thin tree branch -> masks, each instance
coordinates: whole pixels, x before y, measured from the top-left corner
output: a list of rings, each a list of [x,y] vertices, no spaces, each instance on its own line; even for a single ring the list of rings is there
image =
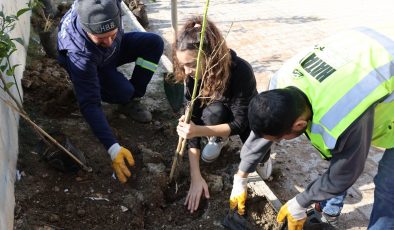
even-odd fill
[[[203,52],[203,45],[205,33],[207,17],[207,14],[209,6],[209,0],[206,0],[203,17],[202,28],[200,36],[200,41],[199,48],[197,56],[197,62],[195,75],[194,80],[195,78],[194,84],[193,91],[191,99],[191,103],[185,114],[185,122],[189,125],[190,121],[194,104],[197,93],[197,89],[199,77],[199,71],[201,67],[201,56]],[[170,174],[170,181],[172,181],[177,163],[178,156],[183,156],[183,152],[184,152],[186,144],[186,139],[179,137],[178,141],[178,145],[174,156]]]
[[[75,156],[60,144],[45,131],[31,120],[24,110],[20,110],[16,107],[15,107],[11,101],[7,100],[2,97],[0,97],[0,101],[1,100],[9,107],[15,112],[16,112],[30,124],[37,133],[39,136],[43,138],[44,141],[46,137],[49,140],[59,148],[63,151],[76,162],[85,170],[91,173],[92,169],[93,168],[88,167]]]

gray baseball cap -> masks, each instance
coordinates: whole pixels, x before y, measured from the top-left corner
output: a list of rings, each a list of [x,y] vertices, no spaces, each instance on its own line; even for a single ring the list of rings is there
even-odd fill
[[[116,1],[118,0],[78,0],[76,7],[78,17],[83,29],[87,32],[93,34],[102,34],[114,30],[120,26],[120,20],[121,11]]]

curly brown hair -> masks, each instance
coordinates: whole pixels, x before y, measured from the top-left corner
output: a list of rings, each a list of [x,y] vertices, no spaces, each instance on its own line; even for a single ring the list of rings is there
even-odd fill
[[[229,50],[225,41],[219,30],[214,23],[207,19],[204,39],[202,56],[205,60],[205,64],[201,74],[201,84],[199,96],[202,104],[208,104],[213,101],[219,99],[223,94],[226,89],[230,75],[231,57]],[[176,56],[176,51],[194,50],[198,51],[199,47],[203,18],[200,16],[196,16],[187,20],[181,31],[178,34],[175,44],[173,44],[173,58],[175,77],[176,81],[179,82],[185,81],[187,77],[184,70]]]

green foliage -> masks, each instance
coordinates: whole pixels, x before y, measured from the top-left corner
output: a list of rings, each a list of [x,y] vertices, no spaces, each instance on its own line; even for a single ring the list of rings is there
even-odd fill
[[[16,17],[18,18],[19,17],[26,12],[30,11],[30,8],[24,8],[22,9],[21,9],[17,12]]]
[[[3,32],[0,32],[0,60],[2,60],[6,57],[8,57],[11,50],[15,48],[15,45],[9,37],[8,34],[4,34]]]
[[[14,85],[16,84],[13,82],[8,82],[7,84],[6,82],[5,88],[8,89],[10,88]]]
[[[17,49],[15,42],[25,45],[22,38],[11,38],[9,34],[15,27],[16,23],[23,14],[31,10],[37,4],[37,0],[33,0],[28,3],[26,7],[21,9],[17,11],[16,15],[6,15],[2,9],[0,12],[0,72],[1,70],[0,76],[2,84],[1,88],[10,95],[9,90],[12,86],[16,85],[19,96],[20,101],[22,101],[20,91],[16,83],[15,70],[20,64],[12,65],[11,66],[10,59],[11,56]],[[4,71],[6,76],[13,77],[13,81],[7,81],[4,78]]]
[[[81,165],[83,169],[89,172],[93,171],[83,163],[65,148],[61,145],[53,138],[46,132],[37,125],[31,120],[26,112],[23,108],[22,103],[22,99],[21,95],[16,79],[15,74],[15,70],[20,64],[11,65],[10,61],[10,57],[17,49],[17,45],[13,42],[17,42],[23,45],[23,40],[20,38],[12,38],[8,35],[15,27],[15,23],[19,18],[20,16],[29,11],[34,7],[34,2],[29,1],[28,7],[19,10],[16,15],[6,16],[2,10],[0,12],[0,81],[0,87],[11,99],[11,101],[0,96],[0,100],[6,104],[14,111],[20,114],[34,129],[39,136],[47,142],[48,140],[58,147],[77,162],[77,163]],[[19,100],[11,93],[10,88],[15,86],[17,90],[19,96]],[[31,0],[34,1],[39,1],[37,0]]]
[[[6,75],[9,76],[13,76],[15,71],[15,69],[18,65],[19,67],[19,64],[15,64],[17,65],[14,65],[6,71]]]

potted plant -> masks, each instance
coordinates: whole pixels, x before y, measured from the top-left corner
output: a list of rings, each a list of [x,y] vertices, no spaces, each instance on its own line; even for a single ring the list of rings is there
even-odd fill
[[[45,52],[49,57],[53,58],[57,58],[57,34],[58,30],[57,27],[62,17],[65,13],[70,7],[70,4],[63,3],[56,6],[53,0],[39,0],[38,4],[33,8],[33,14],[31,20],[34,30],[39,36],[41,44]]]

